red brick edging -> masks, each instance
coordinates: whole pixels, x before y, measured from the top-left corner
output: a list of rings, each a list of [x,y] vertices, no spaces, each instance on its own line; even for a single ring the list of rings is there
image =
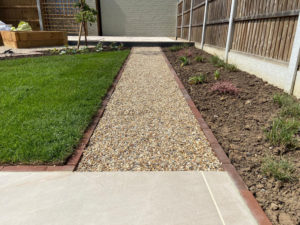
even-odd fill
[[[89,125],[86,129],[76,149],[71,157],[67,161],[65,165],[60,166],[38,165],[37,166],[31,165],[18,165],[0,166],[0,172],[30,172],[53,171],[74,171],[76,168],[82,156],[83,152],[85,148],[88,144],[90,139],[100,120],[103,115],[108,102],[112,95],[118,82],[119,81],[128,62],[131,54],[130,52],[123,64],[110,88],[101,104],[101,106],[94,117]]]
[[[209,127],[206,123],[186,90],[183,84],[170,63],[163,50],[161,50],[163,54],[165,61],[166,62],[186,101],[204,133],[210,144],[215,154],[219,160],[222,164],[222,168],[230,175],[239,191],[253,215],[257,221],[261,225],[272,225],[272,224],[256,200],[253,195],[248,189],[246,185],[239,174],[235,168],[231,163],[225,152],[221,146],[218,142],[213,133]]]

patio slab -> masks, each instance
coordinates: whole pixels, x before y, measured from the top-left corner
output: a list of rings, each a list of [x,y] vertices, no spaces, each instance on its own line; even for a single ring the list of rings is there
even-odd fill
[[[120,36],[88,36],[88,41],[93,41],[112,42],[188,42],[187,40],[181,39],[180,41],[175,39],[174,37],[138,37]],[[68,41],[76,41],[78,40],[78,36],[68,36]],[[84,41],[84,36],[83,37],[82,35],[81,40]]]
[[[257,224],[232,181],[226,172],[196,172],[113,172],[91,173],[55,172],[51,173],[44,172],[36,173],[0,173],[0,224],[12,225],[25,224],[37,225],[41,224],[62,225],[81,224],[90,225],[94,224],[117,225],[190,225],[198,224],[213,225],[248,225]]]
[[[195,44],[186,40],[181,39],[176,40],[175,37],[138,37],[118,36],[88,36],[87,40],[89,45],[95,45],[99,42],[106,44],[104,45],[108,45],[114,42],[118,42],[122,43],[126,47],[151,47],[155,46],[166,47],[171,46],[177,44],[184,44],[189,43],[187,44],[191,45]],[[69,45],[73,45],[77,44],[78,38],[78,36],[68,36],[68,39]],[[84,44],[84,37],[81,37],[81,43]]]

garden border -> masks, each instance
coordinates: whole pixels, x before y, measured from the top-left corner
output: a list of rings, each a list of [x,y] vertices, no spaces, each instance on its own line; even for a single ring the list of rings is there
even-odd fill
[[[248,189],[246,185],[239,174],[235,168],[231,163],[230,159],[227,156],[225,152],[215,137],[212,131],[207,124],[203,118],[201,114],[192,100],[180,79],[177,75],[174,69],[170,63],[166,55],[162,49],[161,50],[164,58],[170,70],[173,75],[176,82],[186,101],[192,112],[199,124],[216,156],[222,164],[222,168],[228,173],[234,182],[244,200],[255,218],[260,225],[272,225],[269,219],[264,212],[253,195]]]
[[[86,129],[78,145],[71,156],[67,160],[65,165],[58,166],[52,165],[14,165],[0,166],[0,172],[36,172],[57,171],[55,172],[64,171],[74,171],[77,167],[78,163],[79,163],[83,153],[98,124],[104,113],[107,105],[120,79],[132,53],[132,48],[127,57],[124,61],[118,73],[108,91],[102,101],[101,106]]]

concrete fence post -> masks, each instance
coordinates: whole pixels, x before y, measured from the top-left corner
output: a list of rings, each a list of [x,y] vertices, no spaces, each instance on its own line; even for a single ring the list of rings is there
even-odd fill
[[[228,31],[226,44],[225,55],[225,62],[228,62],[228,55],[230,50],[232,46],[233,37],[234,33],[234,20],[236,12],[237,1],[236,0],[232,0],[231,8],[231,12],[230,15]]]
[[[183,29],[184,15],[183,16],[184,12],[185,0],[182,0],[182,12],[181,16],[182,14],[181,27],[181,38],[183,38]]]
[[[41,10],[40,0],[36,0],[37,7],[39,19],[40,30],[44,30],[43,25],[42,15]]]
[[[205,9],[203,22],[202,29],[202,34],[201,45],[201,49],[203,49],[205,41],[205,34],[206,24],[208,12],[208,7],[209,1],[207,0],[205,0]]]
[[[191,41],[191,35],[192,29],[192,25],[193,11],[193,6],[194,0],[191,0],[190,14],[189,27],[188,41]]]
[[[300,13],[299,13],[297,26],[293,45],[289,63],[288,72],[289,77],[288,88],[289,94],[293,94],[297,73],[298,68],[300,59]]]

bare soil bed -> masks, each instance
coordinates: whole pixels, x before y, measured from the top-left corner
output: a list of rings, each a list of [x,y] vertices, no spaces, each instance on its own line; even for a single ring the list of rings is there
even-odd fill
[[[283,182],[267,176],[262,171],[262,159],[266,156],[271,156],[278,158],[282,155],[295,164],[297,175],[300,171],[300,150],[286,151],[281,147],[273,147],[268,141],[265,136],[265,130],[271,126],[271,121],[278,113],[280,109],[278,105],[274,103],[273,96],[277,93],[283,93],[281,90],[265,82],[255,76],[242,71],[230,72],[222,68],[218,68],[209,61],[211,55],[193,47],[191,47],[186,51],[191,64],[181,67],[180,52],[165,48],[164,51],[173,67],[199,110],[233,164],[236,168],[249,188],[272,222],[274,224],[300,224],[300,188],[299,181],[287,182]],[[235,85],[239,91],[238,95],[222,94],[216,92],[212,92],[211,87],[217,82],[213,76],[217,68],[220,72],[220,77],[218,81],[229,81]],[[189,84],[189,78],[200,73],[207,75],[207,81],[202,84]],[[200,56],[205,58],[204,62],[196,62],[195,57]]]

